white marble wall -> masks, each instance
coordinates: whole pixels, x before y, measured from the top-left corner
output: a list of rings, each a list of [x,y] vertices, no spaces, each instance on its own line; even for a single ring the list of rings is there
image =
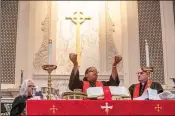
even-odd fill
[[[34,68],[33,67],[34,48],[34,43],[35,37],[34,37],[36,26],[34,21],[35,17],[35,4],[36,6],[35,1],[20,1],[19,3],[18,20],[17,37],[16,54],[16,60],[15,77],[15,84],[20,84],[21,70],[24,70],[24,79],[28,78],[32,78]]]
[[[93,12],[93,8],[90,10],[86,9],[90,6],[93,6],[92,2],[88,2],[88,5],[85,5],[83,1],[82,4],[85,6],[80,8],[85,8],[85,16],[90,16],[93,18],[84,22],[81,26],[81,38],[83,43],[82,56],[82,65],[80,65],[80,72],[83,76],[85,69],[89,66],[96,66],[99,71],[99,80],[108,80],[109,76],[111,72],[111,69],[107,70],[107,66],[111,68],[112,67],[112,63],[110,60],[110,64],[107,64],[109,59],[113,61],[113,57],[118,54],[122,54],[123,51],[122,46],[123,39],[121,37],[121,21],[120,12],[121,14],[120,2],[111,2],[107,4],[110,6],[106,7],[106,2],[98,2],[102,6],[98,6],[98,4],[94,4],[95,8],[99,7],[99,11]],[[72,68],[72,64],[69,60],[68,55],[71,52],[75,52],[75,29],[76,31],[75,25],[70,21],[65,19],[66,16],[71,16],[73,12],[70,7],[70,12],[62,6],[66,4],[74,7],[71,8],[78,8],[74,6],[78,2],[65,2],[52,2],[52,14],[51,18],[52,24],[51,33],[52,31],[53,47],[53,55],[52,62],[58,65],[57,70],[53,72],[53,87],[60,88],[60,92],[68,91],[67,84],[68,84],[69,76]],[[42,87],[43,86],[47,86],[47,76],[46,72],[36,70],[33,76],[33,78],[38,86]],[[123,77],[123,71],[122,73],[123,66],[121,61],[119,67],[119,71],[121,83],[122,86],[124,82]],[[90,63],[91,56],[96,60]],[[111,51],[110,58],[107,57],[107,53]],[[106,57],[103,61],[99,55]],[[115,42],[108,42],[107,39],[110,39]],[[107,32],[102,29],[109,28]],[[107,44],[113,48],[107,48]],[[36,53],[39,47],[34,49]],[[93,54],[92,50],[93,51],[98,54]],[[114,7],[115,4],[119,7]],[[108,13],[105,13],[107,9]],[[107,15],[111,15],[108,18]],[[99,22],[103,20],[103,23]],[[118,52],[112,52],[116,50]],[[40,10],[43,8],[41,6]],[[108,38],[106,36],[110,36]],[[34,42],[37,43],[39,42]]]
[[[18,85],[20,81],[20,70],[24,68],[24,76],[25,78],[29,77],[33,77],[37,84],[44,86],[47,80],[46,72],[42,71],[36,73],[33,64],[35,54],[41,46],[41,43],[43,38],[43,34],[41,30],[41,24],[45,17],[47,10],[47,6],[46,8],[47,1],[20,1],[19,10],[19,14],[17,46],[16,68],[15,81]],[[115,19],[119,21],[114,23],[118,26],[117,23],[121,22],[121,28],[117,28],[121,31],[121,44],[122,44],[121,48],[123,59],[123,72],[120,77],[123,81],[122,80],[123,85],[128,87],[130,85],[137,82],[137,77],[136,72],[140,65],[139,45],[138,36],[138,30],[137,7],[137,1],[120,1],[120,11],[121,19]],[[168,78],[175,76],[175,68],[174,70],[175,62],[174,53],[175,47],[174,49],[175,44],[174,40],[175,36],[174,35],[173,10],[172,1],[161,1],[162,28],[163,32],[164,55],[165,73],[166,85],[172,87],[173,85],[172,81]],[[57,5],[53,4],[52,11],[52,31],[51,36],[53,40],[53,54],[57,55],[56,54],[57,51],[55,50],[56,46],[56,31],[56,25],[57,17],[53,14],[56,14],[55,10]],[[99,47],[102,49],[102,53],[107,53],[105,44],[106,43],[105,36],[106,36],[105,32],[106,32],[105,28],[100,28],[100,39],[101,37],[100,45],[105,45]],[[105,54],[101,54],[100,61],[100,67],[103,72],[106,70],[107,64],[106,65],[107,58]],[[61,82],[60,80],[65,80],[63,77],[67,75],[58,75],[53,71],[54,76],[54,80]],[[99,24],[105,23],[105,17],[101,12],[102,17]],[[53,63],[56,63],[56,58],[55,56],[52,58]],[[115,30],[119,34],[119,32],[116,27]],[[110,75],[108,73],[103,75]],[[118,36],[117,40],[120,36],[118,34]],[[43,79],[40,77],[46,77]],[[69,75],[66,79],[68,80]],[[117,43],[115,39],[115,44]],[[104,7],[106,6],[101,6]]]
[[[25,70],[25,72],[24,76],[28,76],[29,72],[28,74],[28,64],[29,66],[28,62],[29,54],[28,49],[29,51],[28,47],[29,48],[28,44],[29,38],[29,16],[30,6],[30,2],[26,1],[23,1],[19,2],[19,7],[18,20],[17,37],[16,54],[16,60],[15,77],[15,83],[18,83],[19,85],[20,80],[20,76],[21,70]]]

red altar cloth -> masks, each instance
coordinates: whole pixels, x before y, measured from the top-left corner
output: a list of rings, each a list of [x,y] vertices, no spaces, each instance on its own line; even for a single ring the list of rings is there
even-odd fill
[[[156,100],[152,101],[152,100],[143,101],[123,100],[114,101],[96,100],[28,100],[27,103],[26,107],[27,111],[27,115],[75,115],[123,115],[144,115],[142,114],[149,115],[175,115],[175,100],[165,100],[167,101],[160,100]],[[110,108],[107,110],[105,110],[105,106],[107,106]]]

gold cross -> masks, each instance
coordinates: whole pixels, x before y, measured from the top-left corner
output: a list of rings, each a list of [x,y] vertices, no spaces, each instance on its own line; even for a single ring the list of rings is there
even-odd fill
[[[54,104],[51,109],[50,107],[50,111],[51,110],[54,115],[55,113],[55,112],[57,109]]]
[[[77,11],[76,13],[75,11],[71,17],[66,17],[66,19],[71,19],[76,25],[76,47],[77,59],[79,66],[80,64],[80,24],[82,24],[85,20],[89,20],[92,18],[90,17],[85,17],[83,13],[84,12],[79,12]]]
[[[108,103],[106,101],[105,106],[101,106],[101,109],[105,109],[106,114],[108,115],[109,109],[112,109],[114,107],[112,106],[108,106]]]
[[[163,108],[159,106],[161,105],[157,104],[157,107],[156,105],[155,109],[157,112],[161,111],[159,110]]]

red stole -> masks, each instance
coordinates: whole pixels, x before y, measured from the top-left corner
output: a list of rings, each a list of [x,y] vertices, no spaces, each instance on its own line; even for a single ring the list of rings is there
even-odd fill
[[[103,86],[102,82],[98,81],[96,81],[96,87],[102,87],[103,88],[104,96],[104,100],[112,100],[112,96],[110,90],[108,86]],[[83,81],[83,92],[86,93],[86,92],[89,87],[89,82],[87,81]]]
[[[136,85],[134,89],[133,96],[133,98],[139,97],[140,89],[140,83],[139,83],[137,84]],[[150,86],[148,86],[148,81],[144,89],[144,91],[149,87],[151,86],[152,82],[153,81],[149,81]]]
[[[109,86],[104,86],[103,88],[104,96],[104,100],[112,100],[112,96],[111,92],[109,88]]]

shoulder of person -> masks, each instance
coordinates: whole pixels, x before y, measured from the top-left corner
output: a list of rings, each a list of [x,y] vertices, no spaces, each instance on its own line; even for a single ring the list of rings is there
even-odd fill
[[[19,100],[23,98],[21,95],[19,95],[15,97],[15,100]]]
[[[137,84],[132,84],[129,88],[130,90],[130,88],[134,88]]]
[[[15,101],[18,101],[20,103],[24,103],[26,101],[24,96],[19,95],[19,97],[18,95],[15,99]]]

